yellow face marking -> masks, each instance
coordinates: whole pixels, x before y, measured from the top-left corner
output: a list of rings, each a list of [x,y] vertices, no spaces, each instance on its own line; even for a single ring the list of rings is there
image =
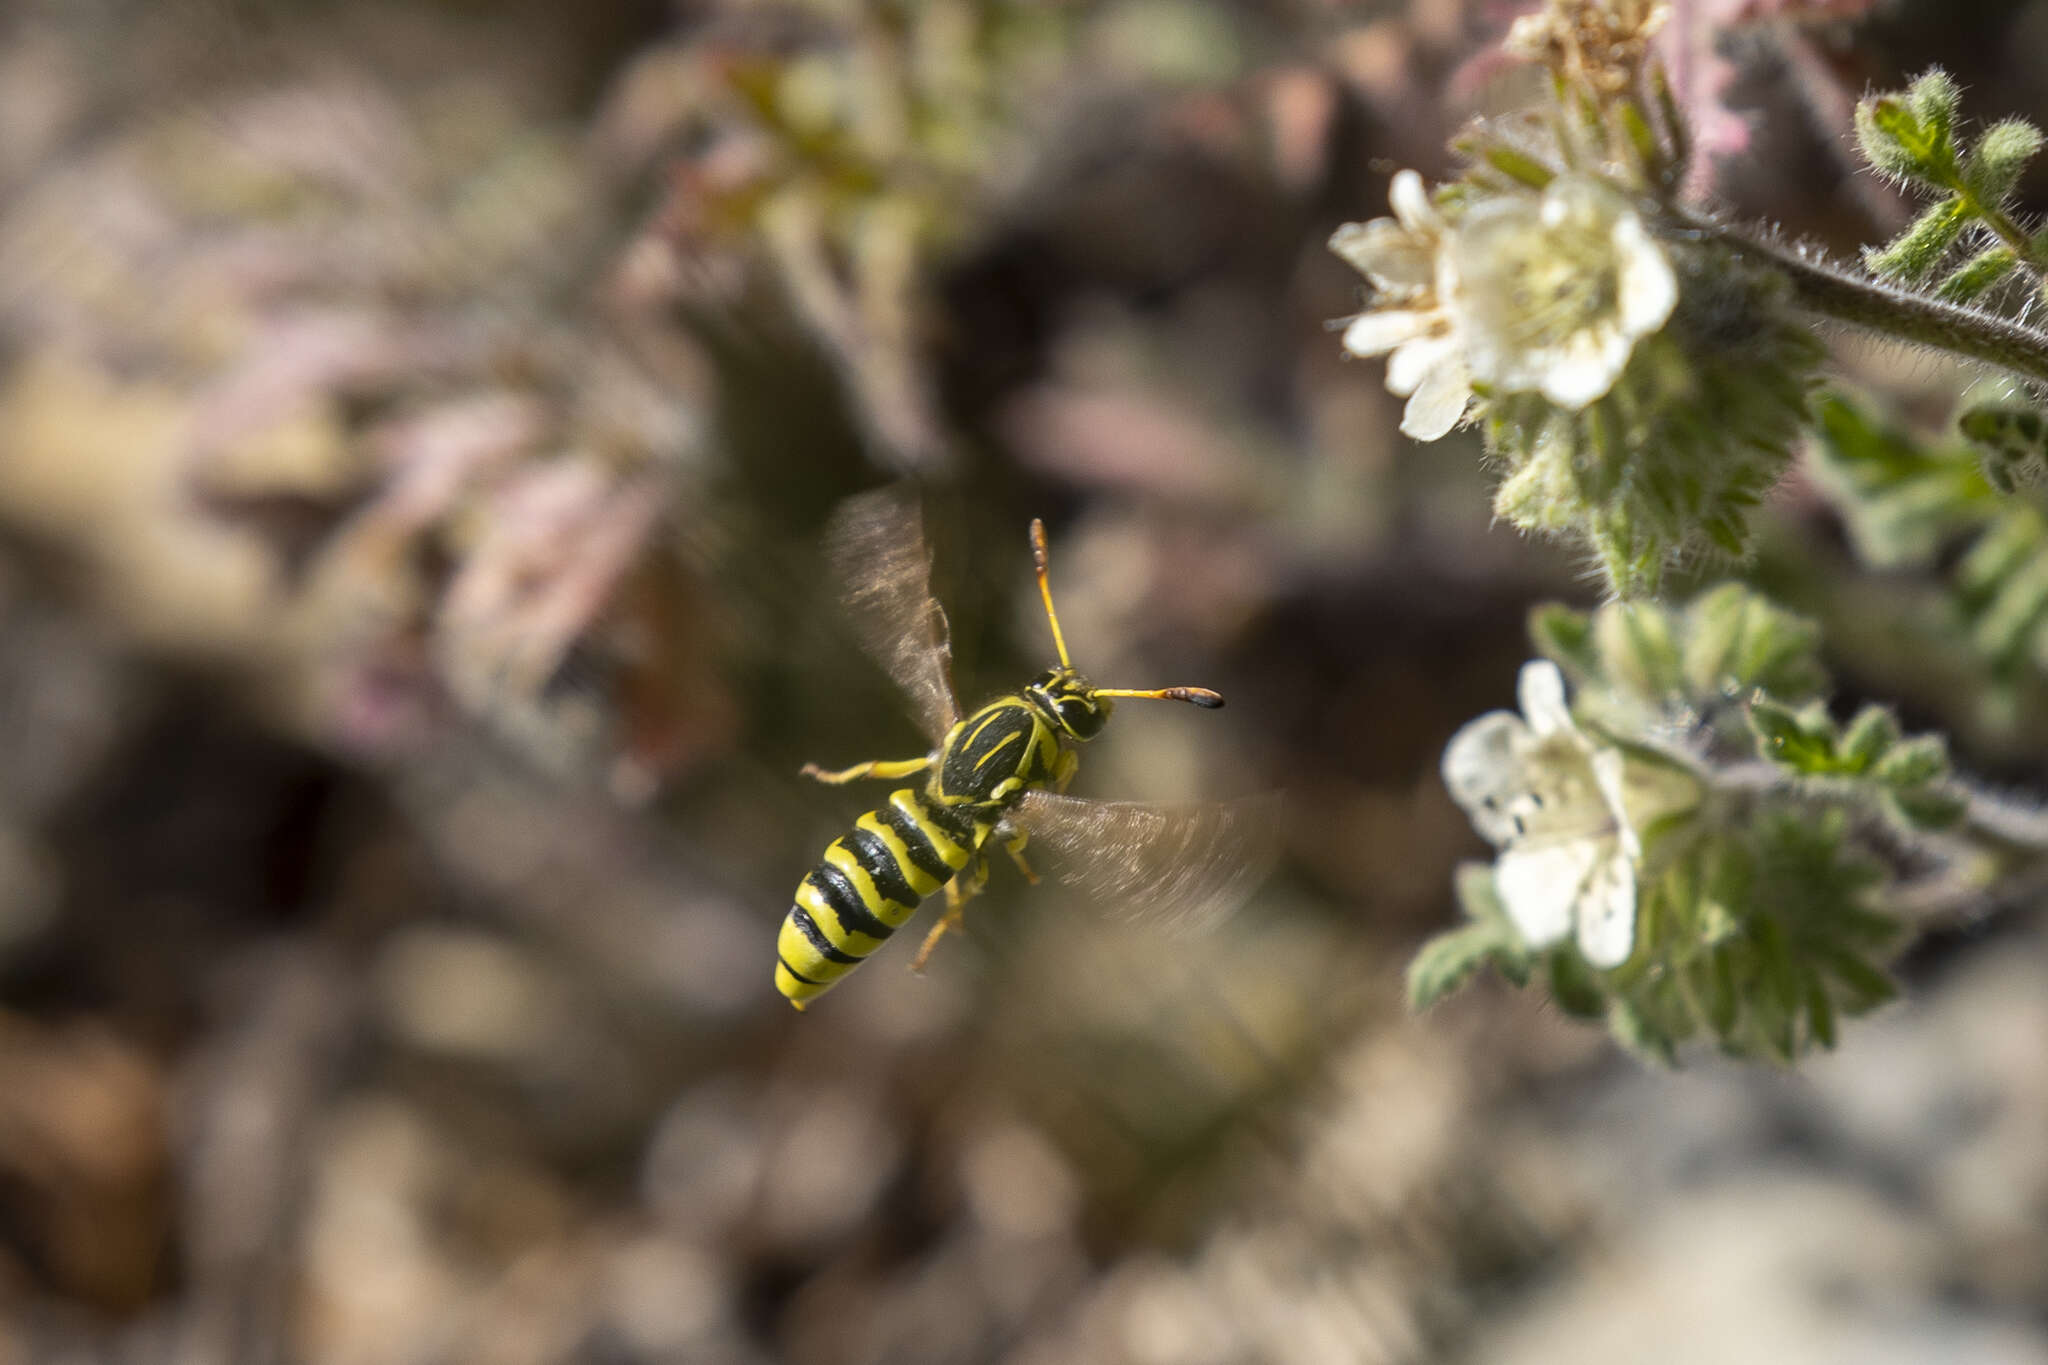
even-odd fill
[[[893,829],[879,819],[874,812],[867,812],[856,821],[857,827],[880,839],[895,862],[899,871],[914,893],[921,899],[931,896],[941,885],[913,861],[906,846]]]

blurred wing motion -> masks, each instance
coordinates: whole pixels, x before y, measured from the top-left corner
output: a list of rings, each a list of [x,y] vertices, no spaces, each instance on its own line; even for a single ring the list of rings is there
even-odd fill
[[[833,515],[825,528],[823,543],[826,560],[841,586],[843,601],[864,648],[910,698],[915,719],[934,745],[939,744],[960,716],[952,682],[949,630],[943,610],[930,592],[930,554],[923,531],[921,510],[914,492],[897,485],[847,499]]]
[[[1048,867],[1055,879],[1120,916],[1190,930],[1211,926],[1237,908],[1268,875],[1277,851],[1279,799],[1269,795],[1230,802],[1183,804],[1096,801],[1032,789],[1009,814],[1009,822],[1030,835],[1029,853],[1050,852]]]

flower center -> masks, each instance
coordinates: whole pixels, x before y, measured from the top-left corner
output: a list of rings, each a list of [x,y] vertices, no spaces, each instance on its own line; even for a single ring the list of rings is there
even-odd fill
[[[1528,351],[1557,346],[1614,318],[1619,311],[1620,274],[1612,240],[1612,225],[1584,212],[1556,212],[1554,200],[1539,210],[1532,204],[1503,203],[1499,211],[1472,215],[1455,243],[1460,305],[1472,323],[1507,348]]]

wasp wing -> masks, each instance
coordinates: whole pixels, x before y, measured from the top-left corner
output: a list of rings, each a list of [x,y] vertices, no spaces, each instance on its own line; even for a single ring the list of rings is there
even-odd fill
[[[1008,822],[1029,835],[1031,852],[1049,851],[1048,867],[1056,879],[1123,917],[1189,930],[1210,926],[1237,908],[1268,875],[1277,852],[1278,798],[1269,795],[1228,802],[1177,804],[1095,801],[1033,789],[1011,810]]]
[[[824,556],[841,586],[842,600],[865,650],[909,696],[916,721],[936,746],[960,717],[952,679],[949,629],[943,610],[930,592],[930,558],[919,501],[913,490],[898,485],[849,498],[831,516],[823,535]]]

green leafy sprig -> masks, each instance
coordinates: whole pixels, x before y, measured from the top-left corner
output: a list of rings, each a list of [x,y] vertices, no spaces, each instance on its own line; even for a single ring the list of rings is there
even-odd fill
[[[1761,756],[1791,775],[1819,780],[1845,795],[1873,801],[1901,825],[1915,830],[1936,831],[1953,827],[1967,813],[1967,798],[1948,784],[1949,764],[1946,740],[1937,734],[1903,739],[1895,716],[1883,706],[1867,706],[1846,725],[1837,724],[1818,700],[1794,709],[1760,695],[1749,704],[1747,713]]]
[[[1867,97],[1856,109],[1856,127],[1861,149],[1871,166],[1933,202],[1908,228],[1886,246],[1865,250],[1865,264],[1878,276],[1931,287],[1938,296],[1960,303],[1977,299],[2024,267],[2038,288],[2048,267],[2048,234],[2031,233],[2012,216],[2008,203],[2019,177],[2043,145],[2043,133],[2025,120],[2014,118],[1995,123],[1967,142],[1957,119],[1961,92],[1952,78],[1938,68],[1921,75],[1908,90]]]
[[[1819,403],[1820,435],[1813,463],[1821,485],[1844,515],[1856,550],[1869,564],[1885,568],[1931,567],[1953,555],[1945,586],[1951,632],[1985,665],[1994,684],[2007,688],[2048,671],[2048,499],[2022,486],[2036,481],[2043,457],[2039,441],[2043,422],[2030,409],[1983,403],[1965,413],[1962,424],[1985,444],[1924,440],[1900,426],[1880,422],[1837,393]]]

